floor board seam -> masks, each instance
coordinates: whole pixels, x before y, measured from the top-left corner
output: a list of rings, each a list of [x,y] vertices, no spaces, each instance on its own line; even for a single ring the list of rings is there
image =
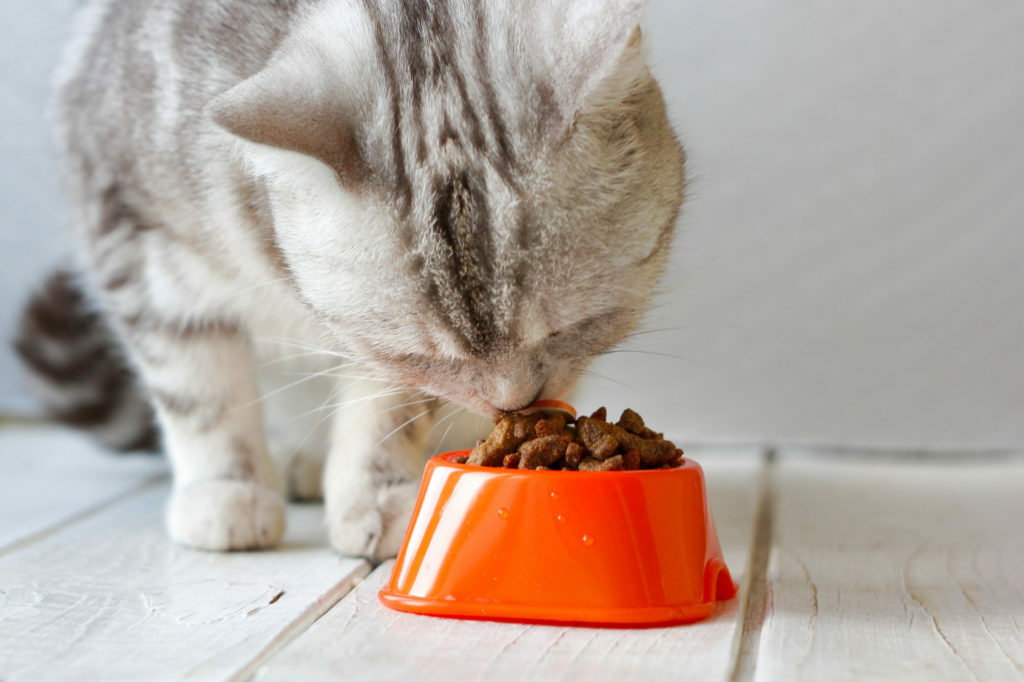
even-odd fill
[[[773,531],[774,511],[774,473],[778,451],[770,447],[764,453],[759,486],[759,495],[751,542],[751,548],[747,571],[741,591],[741,602],[731,655],[733,666],[727,678],[728,682],[746,682],[753,681],[767,601],[767,578]]]
[[[248,682],[254,678],[262,667],[308,630],[348,595],[352,593],[354,589],[371,571],[371,567],[365,561],[344,579],[335,584],[296,618],[289,623],[256,655],[229,678],[229,682]]]
[[[84,509],[73,516],[8,544],[0,548],[0,559],[16,552],[27,548],[65,529],[90,519],[115,506],[145,492],[170,479],[167,473],[161,473],[146,478],[134,486],[100,502]]]

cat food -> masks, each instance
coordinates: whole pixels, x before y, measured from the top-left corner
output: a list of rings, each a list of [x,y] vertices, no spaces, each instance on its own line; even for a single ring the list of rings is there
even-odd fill
[[[530,414],[508,413],[498,418],[494,429],[487,439],[479,442],[469,455],[456,460],[470,465],[524,469],[598,471],[652,469],[678,466],[684,453],[671,442],[647,427],[639,414],[627,408],[616,423],[608,422],[606,409],[602,406],[589,417],[582,417],[570,423],[560,414],[549,416],[539,413]]]

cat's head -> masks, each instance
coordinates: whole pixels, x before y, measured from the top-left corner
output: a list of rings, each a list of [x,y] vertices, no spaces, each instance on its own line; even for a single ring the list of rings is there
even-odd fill
[[[683,153],[667,121],[662,94],[646,68],[639,25],[643,3],[636,0],[450,0],[446,2],[402,2],[398,0],[335,0],[299,21],[265,69],[215,100],[208,111],[215,122],[238,137],[253,169],[264,178],[273,208],[276,241],[302,299],[334,333],[339,344],[388,379],[418,386],[487,414],[522,407],[537,398],[563,396],[591,358],[624,339],[635,328],[665,263],[683,193]]]

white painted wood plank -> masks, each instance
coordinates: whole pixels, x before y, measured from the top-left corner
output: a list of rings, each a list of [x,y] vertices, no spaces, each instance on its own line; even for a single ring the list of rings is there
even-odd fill
[[[0,550],[107,502],[165,474],[168,466],[163,458],[150,455],[117,455],[106,451],[82,434],[57,427],[7,426],[0,428]]]
[[[774,538],[769,567],[769,597],[756,668],[756,680],[1012,680],[1024,678],[1024,550],[1024,462],[1017,460],[886,459],[828,458],[796,453],[780,458],[775,476]]]
[[[0,678],[9,682],[28,680],[80,680],[225,679],[287,643],[346,593],[369,568],[360,560],[339,558],[326,547],[319,505],[289,508],[289,530],[280,549],[263,552],[220,554],[180,548],[167,540],[161,519],[168,488],[160,486],[136,495],[0,558]]]
[[[327,680],[339,678],[385,680],[607,680],[663,678],[708,680],[723,679],[730,666],[730,651],[737,618],[738,602],[735,598],[721,605],[710,619],[699,623],[669,628],[635,629],[604,629],[527,625],[426,617],[392,611],[380,605],[376,594],[389,576],[392,563],[384,564],[307,632],[257,672],[258,681]],[[728,565],[737,580],[743,581],[761,462],[758,452],[751,450],[711,456],[706,453],[688,452],[705,466],[712,508]]]

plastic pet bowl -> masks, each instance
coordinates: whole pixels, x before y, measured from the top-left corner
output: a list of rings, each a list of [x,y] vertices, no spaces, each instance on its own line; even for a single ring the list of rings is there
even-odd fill
[[[702,468],[687,458],[679,467],[653,470],[592,472],[519,470],[471,466],[450,461],[468,450],[436,456],[427,463],[415,511],[390,579],[379,595],[382,602],[393,609],[437,616],[543,623],[616,626],[655,626],[695,621],[710,616],[717,600],[731,599],[738,590],[725,564],[707,501]]]

